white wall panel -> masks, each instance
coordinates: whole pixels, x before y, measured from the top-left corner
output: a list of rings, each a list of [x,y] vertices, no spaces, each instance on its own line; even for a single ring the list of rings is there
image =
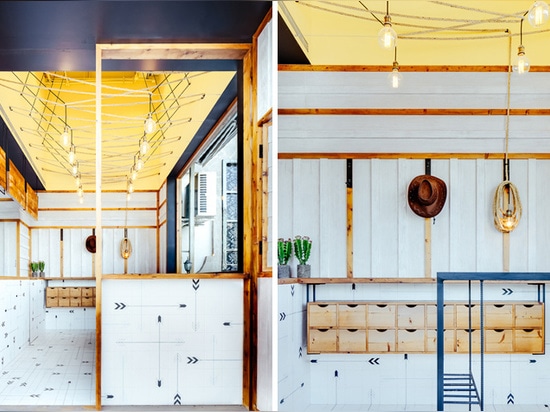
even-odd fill
[[[510,163],[510,180],[516,185],[523,207],[523,215],[522,219],[516,228],[510,235],[510,271],[522,271],[528,271],[529,251],[530,246],[529,241],[529,222],[528,205],[536,202],[536,193],[531,194],[528,190],[529,186],[528,182],[530,178],[529,162],[526,160],[512,160]]]
[[[445,204],[441,212],[431,221],[431,232],[432,240],[431,244],[432,268],[432,276],[435,277],[438,271],[450,271],[450,265],[449,259],[450,249],[450,244],[449,240],[450,234],[450,216],[451,212],[450,205],[450,173],[449,160],[431,160],[431,174],[441,179],[446,183],[447,191],[447,196]]]
[[[17,246],[17,240],[16,233],[17,223],[13,222],[0,222],[0,258],[1,276],[17,276]]]
[[[532,270],[541,271],[548,271],[550,267],[550,254],[548,250],[548,245],[550,245],[550,214],[548,211],[548,204],[550,197],[550,185],[548,185],[548,178],[550,175],[550,162],[537,161],[536,166],[536,171],[535,190],[537,194],[536,208],[534,218],[536,222],[535,232],[536,238],[536,242],[529,248],[535,250],[536,256],[536,262]],[[524,208],[529,205],[524,204]]]
[[[294,182],[293,171],[294,161],[290,160],[280,160],[278,163],[278,215],[278,237],[286,239],[294,237],[293,222],[293,180]]]
[[[274,410],[273,403],[274,399],[273,386],[275,382],[273,378],[276,374],[273,364],[274,355],[273,351],[274,329],[273,321],[276,317],[275,307],[273,304],[273,278],[258,278],[258,332],[257,347],[258,355],[257,388],[258,410]]]
[[[272,41],[273,35],[273,24],[270,20],[266,25],[258,37],[257,46],[258,44],[257,61],[257,108],[258,118],[261,118],[273,107],[273,45]]]
[[[347,220],[346,185],[346,160],[332,160],[320,159],[319,198],[319,238],[312,238],[314,243],[319,243],[317,250],[319,254],[319,277],[346,277],[347,267],[346,263],[347,251]]]
[[[353,257],[353,275],[356,277],[372,277],[372,234],[371,230],[372,222],[371,202],[370,201],[371,161],[369,160],[355,160],[353,163],[353,179],[354,183],[353,192],[353,246],[354,250]]]

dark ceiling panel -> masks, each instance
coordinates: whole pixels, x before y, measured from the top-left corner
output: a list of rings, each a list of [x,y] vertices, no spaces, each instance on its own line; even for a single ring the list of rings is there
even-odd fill
[[[311,64],[303,51],[297,42],[294,36],[286,24],[283,18],[279,14],[278,19],[278,64]]]

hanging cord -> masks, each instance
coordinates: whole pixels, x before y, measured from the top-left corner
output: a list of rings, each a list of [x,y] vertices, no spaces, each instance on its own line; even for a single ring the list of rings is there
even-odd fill
[[[522,213],[522,207],[518,191],[515,185],[509,179],[509,160],[508,156],[509,144],[509,123],[510,117],[511,95],[510,91],[511,87],[511,60],[512,38],[509,34],[508,61],[507,84],[507,103],[506,114],[504,160],[504,180],[500,183],[495,192],[493,204],[493,208],[494,224],[497,229],[502,232],[509,232],[515,228],[521,219]],[[504,219],[510,211],[513,224],[504,225]],[[505,202],[506,197],[505,194],[508,191],[507,202]]]

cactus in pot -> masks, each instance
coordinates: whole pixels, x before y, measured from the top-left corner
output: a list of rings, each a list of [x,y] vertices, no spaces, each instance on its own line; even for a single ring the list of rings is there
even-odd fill
[[[290,267],[288,263],[292,253],[292,243],[291,239],[287,239],[279,238],[278,241],[278,278],[287,278],[291,276],[290,271]]]
[[[307,236],[295,236],[294,241],[294,256],[298,259],[299,263],[297,266],[297,273],[298,277],[311,277],[311,266],[307,263],[309,259],[311,251],[312,243],[311,239]]]

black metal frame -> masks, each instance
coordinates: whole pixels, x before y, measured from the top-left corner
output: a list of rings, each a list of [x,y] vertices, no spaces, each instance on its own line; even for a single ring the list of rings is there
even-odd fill
[[[480,329],[481,359],[480,406],[482,412],[484,409],[484,384],[483,339],[484,335],[483,326],[483,281],[498,281],[502,282],[511,281],[524,281],[530,284],[534,284],[538,286],[538,300],[541,301],[541,285],[542,287],[542,302],[544,302],[545,290],[545,283],[550,281],[550,273],[544,272],[438,272],[437,275],[437,411],[444,411],[444,304],[444,281],[468,281],[469,285],[469,293],[471,293],[471,281],[479,281],[480,285],[481,325]],[[470,342],[470,364],[471,366],[471,340]]]

